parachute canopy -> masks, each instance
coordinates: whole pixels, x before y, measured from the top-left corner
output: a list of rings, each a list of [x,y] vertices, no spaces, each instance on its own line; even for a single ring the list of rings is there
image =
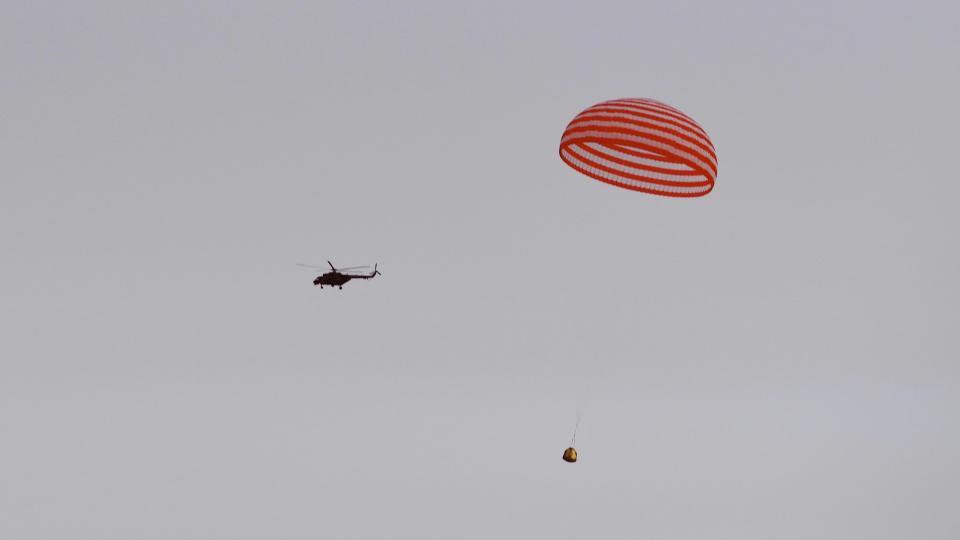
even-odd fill
[[[563,133],[559,151],[561,159],[574,169],[590,177],[622,188],[670,197],[696,197],[705,195],[713,189],[717,173],[717,157],[713,145],[705,131],[694,120],[677,109],[656,100],[630,98],[602,102],[583,111],[572,120]]]

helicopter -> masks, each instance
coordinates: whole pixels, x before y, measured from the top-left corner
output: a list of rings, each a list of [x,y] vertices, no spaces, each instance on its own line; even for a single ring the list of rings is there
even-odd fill
[[[377,269],[377,264],[374,265],[374,269],[368,274],[347,274],[342,271],[353,270],[363,268],[369,268],[369,265],[337,269],[330,261],[326,261],[332,270],[317,277],[313,280],[314,286],[319,285],[322,290],[324,285],[335,286],[342,290],[343,285],[353,279],[371,279],[378,275],[382,275]],[[297,265],[309,268],[322,269],[321,267],[299,263]]]

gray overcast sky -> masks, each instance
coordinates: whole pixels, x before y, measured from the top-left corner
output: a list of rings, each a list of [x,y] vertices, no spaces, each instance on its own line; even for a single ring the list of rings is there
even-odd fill
[[[956,2],[433,2],[20,1],[4,2],[0,19],[0,249],[0,537],[21,540],[344,538],[954,539],[960,527],[960,376],[956,307],[960,299],[956,155],[960,50]],[[666,199],[617,189],[576,174],[556,156],[562,128],[579,110],[616,97],[654,97],[682,109],[704,126],[717,146],[720,168],[715,192],[697,201]],[[298,263],[328,260],[344,266],[379,262],[384,277],[320,292]],[[577,465],[559,460],[580,409]]]

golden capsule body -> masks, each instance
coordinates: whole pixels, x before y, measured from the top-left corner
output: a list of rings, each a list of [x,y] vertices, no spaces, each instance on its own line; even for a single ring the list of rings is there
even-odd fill
[[[575,448],[569,447],[564,451],[563,456],[563,460],[570,463],[575,463],[577,460],[577,452]]]

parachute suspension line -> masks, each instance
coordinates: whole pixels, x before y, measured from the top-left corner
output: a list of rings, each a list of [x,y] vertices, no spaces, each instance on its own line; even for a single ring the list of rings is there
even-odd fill
[[[578,428],[581,418],[581,414],[578,410],[577,415],[576,422],[571,441],[570,447],[575,447],[575,441]]]

